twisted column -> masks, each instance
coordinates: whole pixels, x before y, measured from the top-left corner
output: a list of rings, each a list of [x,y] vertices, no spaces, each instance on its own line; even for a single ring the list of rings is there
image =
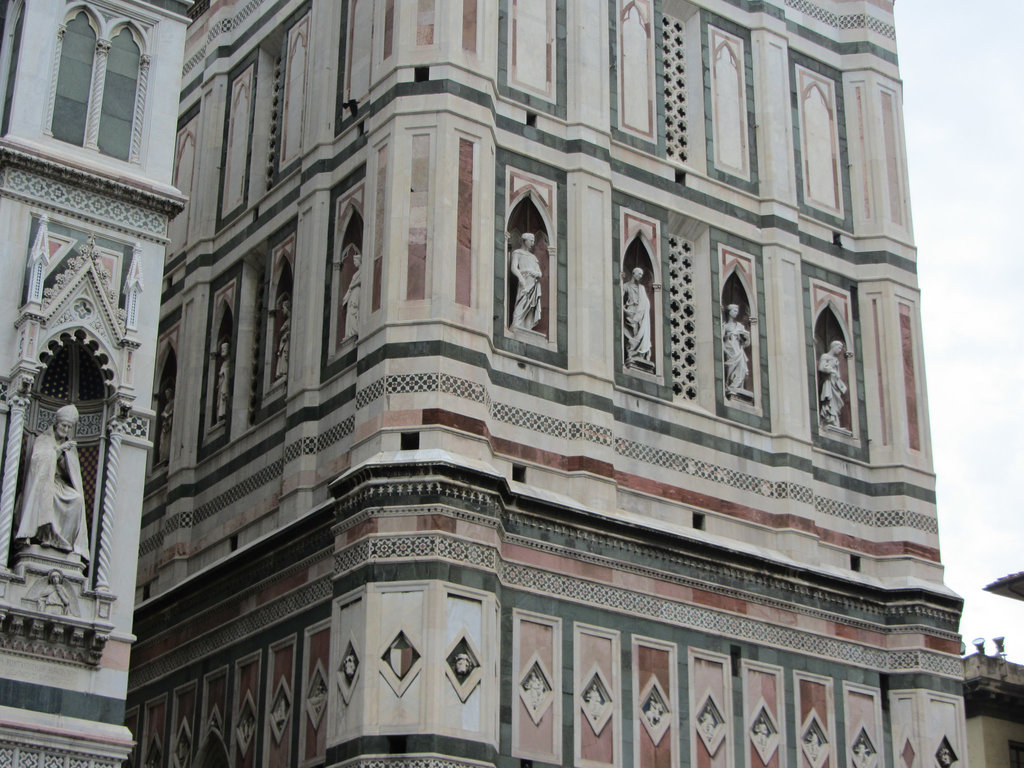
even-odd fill
[[[101,526],[98,550],[95,589],[109,592],[110,551],[114,520],[119,464],[119,453],[125,427],[123,420],[115,419],[108,424],[108,440],[104,479]]]
[[[52,75],[50,83],[50,88],[48,96],[48,101],[43,130],[46,135],[52,136],[52,124],[54,112],[57,84],[59,73],[63,42],[67,29],[65,25],[62,24],[58,26]],[[13,51],[11,55],[16,55]]]
[[[97,40],[92,76],[91,91],[88,109],[85,148],[98,149],[98,137],[106,72],[107,60],[111,44],[108,40]]]
[[[0,570],[8,566],[8,554],[13,533],[13,523],[16,489],[19,472],[25,414],[30,401],[27,397],[20,395],[9,396],[8,431],[6,450],[7,460],[5,464],[0,495]]]
[[[149,69],[151,58],[144,54],[140,58],[132,128],[130,154],[129,160],[134,163],[139,161],[141,149],[142,131],[147,97]]]

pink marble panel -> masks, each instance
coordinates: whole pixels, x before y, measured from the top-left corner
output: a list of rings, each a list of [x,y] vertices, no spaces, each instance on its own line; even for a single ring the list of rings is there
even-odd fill
[[[462,47],[464,51],[476,53],[477,49],[477,17],[478,13],[477,0],[463,0],[462,27]]]
[[[407,283],[406,300],[421,300],[425,298],[427,271],[428,206],[431,144],[431,138],[427,133],[412,136],[411,181],[409,205],[408,248]]]
[[[378,150],[377,161],[377,172],[375,206],[374,237],[374,250],[371,305],[371,312],[381,309],[383,260],[386,221],[387,146],[383,146]]]
[[[434,0],[418,0],[417,11],[417,45],[424,46],[432,45],[434,41],[434,33],[435,15]]]
[[[466,139],[460,139],[459,148],[459,167],[458,182],[456,260],[455,288],[456,302],[465,306],[471,306],[472,286],[472,277],[473,193],[474,143]]]
[[[901,345],[903,364],[904,383],[909,447],[913,450],[920,450],[920,433],[918,415],[916,381],[914,358],[914,343],[910,307],[900,303],[899,310]]]

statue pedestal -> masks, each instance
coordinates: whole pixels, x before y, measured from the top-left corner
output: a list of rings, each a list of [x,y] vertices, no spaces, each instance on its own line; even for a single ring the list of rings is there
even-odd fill
[[[64,579],[76,583],[81,591],[85,585],[85,565],[80,556],[72,553],[63,553],[53,549],[36,545],[27,545],[18,550],[14,558],[14,569],[16,574],[23,578],[28,574],[48,574],[55,570],[61,573]]]

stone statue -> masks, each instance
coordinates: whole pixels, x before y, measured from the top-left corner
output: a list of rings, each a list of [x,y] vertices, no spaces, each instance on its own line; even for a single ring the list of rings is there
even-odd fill
[[[214,403],[215,407],[215,414],[214,423],[219,423],[227,419],[230,397],[229,387],[230,383],[230,343],[225,340],[219,345],[218,367],[216,379]]]
[[[48,575],[46,588],[40,593],[37,604],[42,612],[60,615],[67,615],[72,612],[73,596],[65,585],[63,574],[57,570],[53,570]]]
[[[352,257],[355,269],[351,276],[348,287],[342,301],[346,308],[345,317],[345,338],[358,336],[358,328],[360,309],[361,259],[361,254],[355,252]]]
[[[737,397],[752,400],[754,394],[744,386],[750,370],[746,351],[751,345],[749,330],[738,320],[740,307],[736,304],[729,304],[727,308],[728,318],[722,325],[724,365],[725,363],[725,393],[727,397]]]
[[[77,408],[72,404],[58,409],[52,429],[36,437],[27,450],[29,458],[25,479],[18,502],[19,522],[15,540],[24,545],[35,544],[65,553],[79,555],[85,563],[89,559],[88,538],[82,477],[76,443],[72,438],[79,416]]]
[[[530,233],[524,233],[521,238],[521,247],[515,250],[512,255],[510,269],[518,281],[513,312],[512,327],[532,331],[540,321],[542,312],[541,301],[542,290],[541,283],[542,274],[539,262],[534,253],[535,235]]]
[[[287,375],[289,362],[290,342],[290,312],[291,302],[288,294],[284,294],[279,301],[278,308],[281,318],[278,333],[278,341],[275,358],[275,364],[274,381],[282,379]]]
[[[643,281],[644,273],[643,268],[637,267],[632,270],[632,279],[623,285],[623,303],[625,360],[627,366],[646,368],[651,369],[651,332],[650,301]]]
[[[844,347],[841,341],[835,340],[830,343],[828,351],[821,355],[818,366],[818,370],[823,376],[820,392],[820,418],[823,425],[840,428],[841,424],[841,416],[845,401],[844,397],[848,390],[847,384],[843,381],[840,370],[840,359],[844,351]]]
[[[168,461],[170,452],[174,407],[174,389],[169,387],[164,390],[164,404],[160,414],[161,420],[160,431],[158,439],[158,459],[161,461]]]

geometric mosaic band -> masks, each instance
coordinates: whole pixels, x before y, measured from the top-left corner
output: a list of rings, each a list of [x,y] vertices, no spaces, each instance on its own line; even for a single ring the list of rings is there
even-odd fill
[[[920,649],[901,649],[890,651],[797,629],[621,587],[611,586],[560,573],[504,561],[495,548],[444,534],[430,533],[363,539],[335,555],[337,573],[344,573],[369,562],[434,559],[443,559],[495,571],[502,584],[507,586],[705,632],[880,671],[905,673],[923,671],[949,677],[962,676],[961,662],[957,657]]]
[[[120,760],[61,749],[54,746],[41,747],[36,744],[20,743],[3,739],[0,743],[0,768],[51,768],[117,768],[122,764]]]
[[[492,763],[474,762],[430,755],[411,755],[396,757],[380,755],[381,756],[363,756],[338,764],[343,768],[494,768]]]

